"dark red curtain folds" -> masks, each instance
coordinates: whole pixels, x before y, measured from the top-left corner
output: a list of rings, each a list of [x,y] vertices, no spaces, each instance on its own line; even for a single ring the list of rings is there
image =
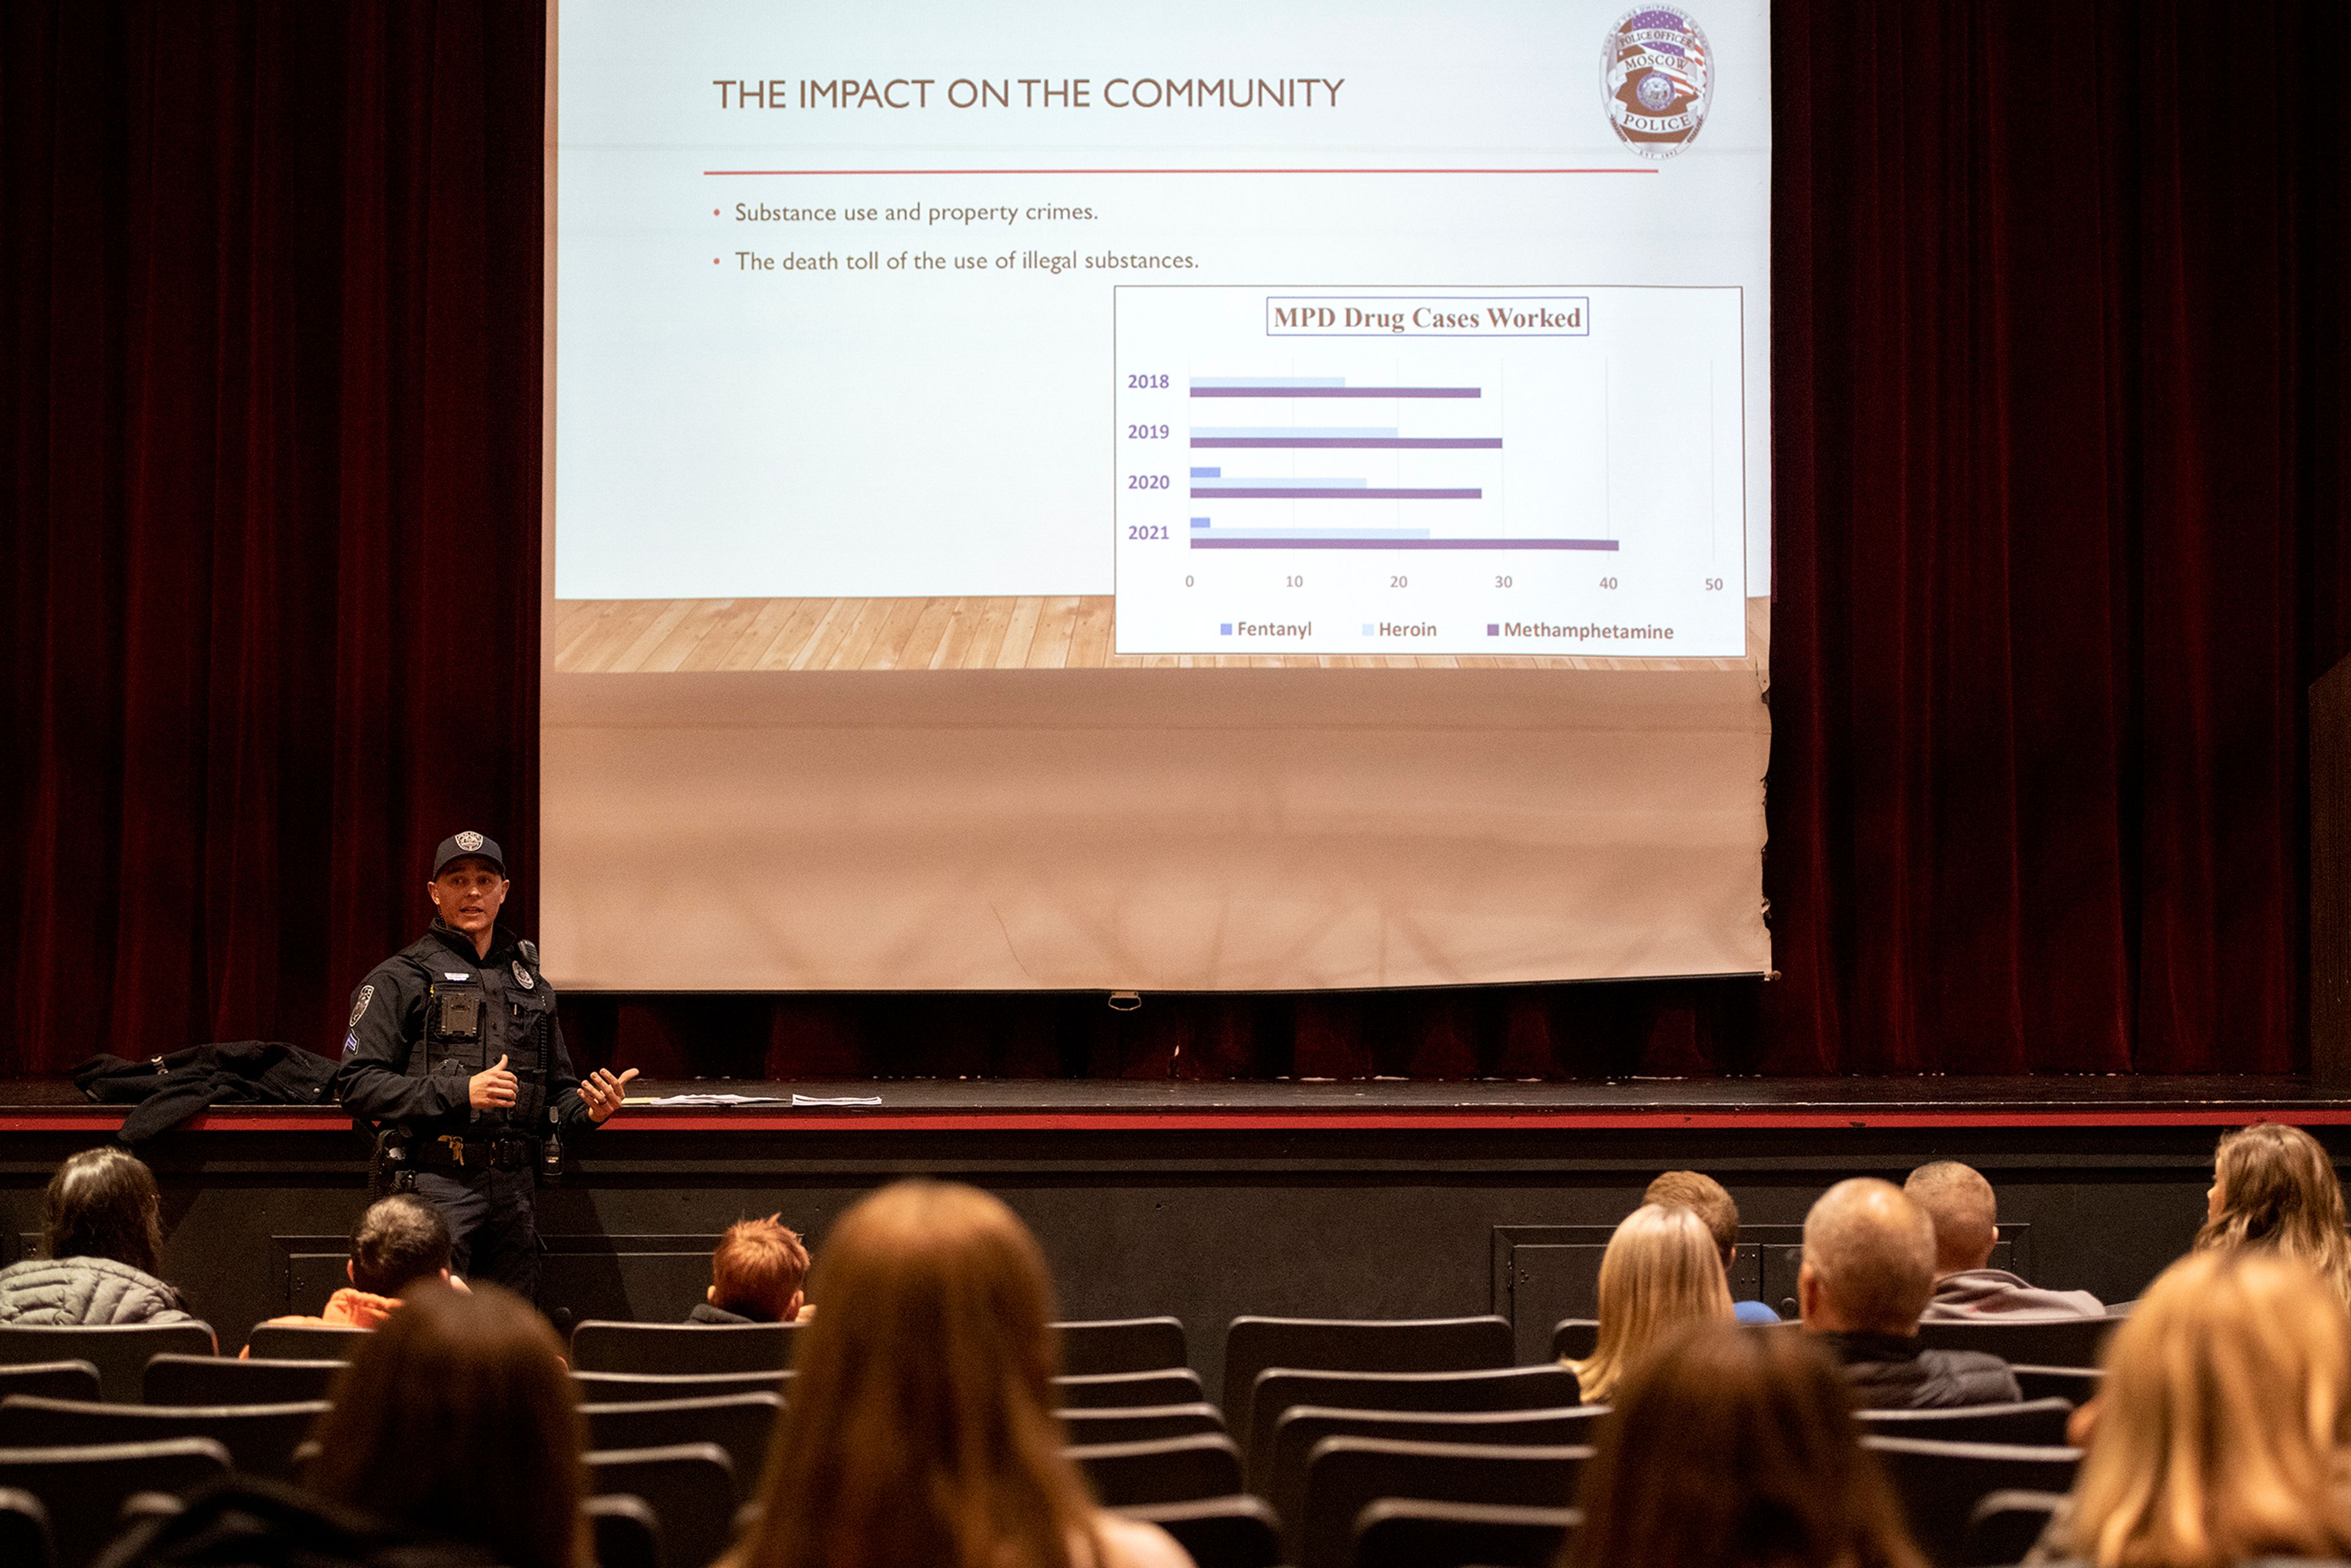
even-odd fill
[[[2347,28],[2332,3],[1935,5],[1908,0],[1780,0],[1775,7],[1776,575],[1769,887],[1782,979],[1284,998],[1155,998],[1131,1018],[1061,998],[579,998],[571,1011],[584,1054],[673,1072],[1541,1076],[1593,1072],[2289,1071],[2302,1061],[2306,930],[2304,687],[2351,646],[2346,119],[2333,107]],[[536,789],[543,25],[538,3],[183,5],[50,1],[0,8],[0,560],[7,574],[0,816],[0,1072],[57,1071],[98,1049],[141,1055],[201,1040],[270,1036],[331,1049],[356,977],[419,924],[423,857],[455,824],[499,831],[517,854],[518,919],[530,921]]]

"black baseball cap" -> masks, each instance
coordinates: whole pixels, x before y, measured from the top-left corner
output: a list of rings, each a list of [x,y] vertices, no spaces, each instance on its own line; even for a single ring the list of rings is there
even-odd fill
[[[436,880],[450,863],[462,858],[472,857],[486,859],[496,865],[502,877],[506,873],[502,848],[496,841],[477,831],[465,831],[444,839],[435,852],[432,879]]]

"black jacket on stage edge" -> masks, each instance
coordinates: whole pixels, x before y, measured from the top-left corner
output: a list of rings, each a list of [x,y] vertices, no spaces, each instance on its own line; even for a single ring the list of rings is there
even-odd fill
[[[253,1040],[199,1045],[138,1061],[109,1055],[92,1057],[74,1071],[74,1082],[89,1099],[103,1103],[137,1103],[116,1135],[123,1145],[134,1147],[213,1105],[226,1103],[319,1104],[329,1102],[328,1092],[336,1065],[319,1055],[285,1042]]]
[[[1921,1409],[2018,1402],[2022,1397],[2020,1387],[2007,1363],[1992,1354],[1921,1347],[1917,1337],[1873,1333],[1824,1333],[1817,1337],[1838,1361],[1860,1406],[1871,1409]]]
[[[477,957],[472,939],[436,920],[424,936],[375,967],[353,994],[350,1024],[333,1083],[335,1095],[354,1116],[430,1136],[449,1134],[485,1139],[506,1132],[538,1136],[547,1132],[546,1106],[553,1106],[565,1137],[591,1127],[557,1020],[555,990],[538,972],[535,956],[503,924],[496,926],[488,954]],[[475,1112],[469,1103],[469,1079],[503,1058],[518,1081],[516,1104],[508,1111]],[[544,1101],[540,1095],[538,1050],[542,1032],[548,1052]]]

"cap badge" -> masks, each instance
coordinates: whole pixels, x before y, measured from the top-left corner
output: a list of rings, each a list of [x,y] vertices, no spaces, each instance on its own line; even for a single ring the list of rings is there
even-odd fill
[[[457,833],[453,840],[460,850],[469,853],[480,851],[486,841],[485,835],[476,831],[468,831]]]

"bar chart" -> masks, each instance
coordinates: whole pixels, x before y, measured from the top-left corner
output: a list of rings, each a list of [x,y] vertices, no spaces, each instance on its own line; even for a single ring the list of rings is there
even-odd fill
[[[1205,287],[1123,287],[1116,291],[1116,648],[1124,653],[1606,653],[1625,657],[1736,656],[1742,652],[1743,464],[1737,289],[1314,291]]]

